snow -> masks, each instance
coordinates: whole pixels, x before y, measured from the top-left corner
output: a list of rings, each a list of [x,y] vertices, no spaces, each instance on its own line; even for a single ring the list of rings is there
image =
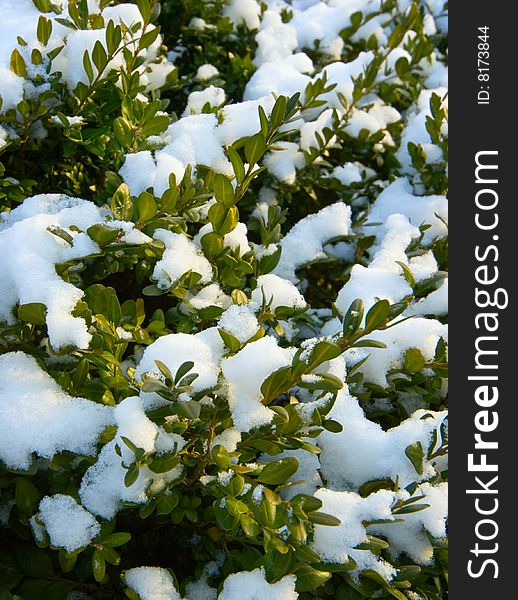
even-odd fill
[[[194,91],[189,94],[187,105],[183,115],[187,116],[191,114],[198,114],[202,112],[203,107],[207,104],[211,107],[217,107],[221,105],[225,102],[226,96],[225,91],[221,88],[211,85],[201,91]]]
[[[402,269],[398,261],[408,265],[408,259],[405,252],[411,241],[419,236],[418,229],[410,224],[407,218],[398,214],[391,214],[387,220],[385,226],[385,233],[368,267],[356,263],[352,268],[350,278],[337,295],[336,306],[341,313],[345,314],[353,301],[359,297],[364,301],[365,313],[380,299],[387,299],[391,303],[396,303],[412,293],[412,289],[402,275]]]
[[[260,22],[261,8],[259,3],[255,0],[229,0],[223,9],[222,14],[230,18],[233,24],[237,26],[243,24],[250,30],[257,29],[259,28]]]
[[[433,89],[423,89],[421,92],[417,101],[408,111],[405,127],[402,134],[400,147],[396,155],[403,168],[403,173],[412,174],[415,172],[411,165],[411,161],[407,146],[411,142],[418,145],[421,144],[425,154],[434,153],[436,147],[431,143],[429,135],[426,128],[426,121],[427,117],[431,116],[430,101],[433,93],[437,94],[444,102],[447,107],[447,89],[443,87],[438,87]],[[447,133],[447,123],[443,123],[442,133]],[[429,84],[433,84],[434,70],[431,73]],[[437,75],[441,75],[441,71],[437,71]]]
[[[295,575],[287,575],[275,583],[269,584],[265,577],[264,569],[262,567],[252,571],[235,573],[227,577],[224,582],[223,588],[218,598],[218,600],[286,600],[295,600],[299,597],[295,590],[296,579]]]
[[[397,110],[378,102],[367,110],[355,109],[352,110],[347,126],[345,128],[345,132],[353,137],[358,137],[361,131],[366,129],[371,135],[381,130],[385,130],[387,125],[399,121],[401,117]],[[393,145],[392,137],[386,132],[383,142]]]
[[[39,519],[44,525],[49,536],[51,545],[62,548],[69,552],[73,552],[90,544],[94,538],[100,534],[100,525],[92,515],[77,503],[75,499],[67,495],[57,494],[52,496],[47,496],[42,499],[39,506]]]
[[[434,319],[427,319],[419,317],[415,317],[396,324],[385,330],[378,330],[371,336],[378,341],[386,344],[387,348],[353,348],[344,353],[348,364],[354,364],[368,356],[368,360],[358,370],[364,374],[365,380],[384,387],[387,385],[387,374],[392,369],[400,369],[403,365],[403,359],[405,351],[411,348],[419,349],[426,361],[433,361],[436,345],[441,337],[447,340],[449,327]]]
[[[263,293],[266,303],[271,303],[271,309],[274,310],[280,306],[284,306],[299,309],[303,309],[307,306],[305,299],[291,281],[282,278],[277,275],[270,273],[271,274],[262,275],[257,278],[257,287],[252,291],[251,300],[261,306],[263,301]]]
[[[253,100],[229,104],[222,108],[220,113],[223,120],[216,128],[215,133],[220,144],[226,146],[241,138],[252,135],[260,130],[260,123],[258,111],[259,106],[262,106],[268,116],[274,104],[274,99],[268,90],[267,97],[262,97],[258,100]]]
[[[209,283],[213,276],[212,267],[199,248],[183,234],[174,233],[163,229],[158,229],[154,234],[155,239],[161,240],[165,244],[166,248],[161,259],[156,263],[152,277],[156,282],[158,287],[162,289],[168,289],[174,286],[184,274],[190,271],[201,275],[200,284]]]
[[[351,211],[350,207],[342,203],[336,203],[323,208],[317,213],[304,218],[294,225],[281,241],[282,252],[279,262],[273,273],[294,283],[297,282],[296,269],[310,262],[327,257],[323,249],[325,243],[336,237],[349,235],[351,231],[350,227]]]
[[[357,564],[356,574],[366,569],[371,569],[382,575],[385,579],[390,580],[396,575],[396,569],[389,563],[378,557],[368,550],[354,550],[355,546],[367,541],[367,532],[363,521],[378,519],[392,519],[391,507],[397,498],[397,493],[385,490],[381,490],[364,498],[353,492],[340,492],[324,488],[320,488],[314,495],[323,502],[321,511],[335,516],[342,521],[340,525],[332,527],[315,524],[312,547],[321,557],[326,562],[346,563],[349,558],[353,558]]]
[[[352,163],[348,162],[343,165],[336,167],[331,174],[331,176],[336,178],[344,185],[348,186],[354,183],[362,182],[363,178],[362,175],[369,177],[375,174],[373,171],[358,163]]]
[[[230,247],[232,250],[239,249],[239,254],[242,255],[250,251],[250,247],[247,236],[248,229],[244,223],[237,223],[235,228],[224,236],[224,245]],[[201,248],[201,238],[206,234],[213,231],[212,224],[208,223],[201,228],[193,240]]]
[[[127,586],[139,595],[140,600],[182,600],[180,595],[176,589],[174,583],[174,579],[168,570],[160,567],[136,567],[126,571],[124,575],[124,580]]]
[[[258,332],[259,328],[259,323],[254,313],[253,307],[246,305],[232,305],[223,313],[217,325],[234,336],[243,344]]]
[[[339,93],[343,95],[349,103],[352,101],[352,94],[354,86],[353,78],[358,77],[371,62],[374,58],[374,54],[370,51],[365,52],[361,51],[353,61],[347,63],[341,62],[334,62],[325,66],[322,70],[320,77],[325,74],[327,77],[327,86],[335,85],[335,87],[321,96],[320,99],[325,100],[330,107],[343,111],[343,108],[338,96]]]
[[[206,63],[206,64],[200,66],[197,71],[196,76],[197,81],[206,81],[214,77],[216,77],[219,73],[218,69],[214,65]]]
[[[446,278],[437,289],[432,292],[425,297],[420,299],[414,303],[405,311],[404,316],[410,315],[417,316],[435,315],[436,316],[445,316],[448,311],[448,278]]]
[[[441,539],[446,537],[446,523],[448,512],[448,484],[444,482],[434,485],[423,483],[416,489],[414,496],[425,496],[420,502],[429,504],[429,507],[418,512],[398,515],[404,522],[400,523],[370,526],[369,532],[378,535],[386,536],[390,544],[389,552],[392,557],[397,558],[404,552],[419,565],[429,565],[433,563],[434,557],[433,548],[429,538],[427,532],[436,538]]]
[[[253,63],[259,66],[264,63],[278,61],[290,56],[298,46],[296,31],[288,24],[283,23],[280,14],[272,10],[267,10],[263,15],[261,25],[261,29],[257,34],[255,38],[257,44],[257,48]]]
[[[178,466],[166,473],[155,474],[146,467],[140,468],[137,480],[129,488],[125,485],[124,478],[127,471],[122,464],[129,465],[134,458],[134,452],[122,441],[123,436],[147,452],[155,452],[159,455],[163,452],[172,450],[176,444],[179,451],[186,442],[179,435],[166,433],[146,417],[141,399],[137,397],[127,397],[113,410],[118,432],[114,439],[103,447],[95,464],[88,468],[81,482],[79,493],[82,504],[92,513],[106,519],[113,518],[124,501],[142,504],[148,501],[146,490],[156,493],[164,489],[167,483],[177,478],[181,473],[182,467]],[[115,451],[118,446],[121,456]]]
[[[10,324],[16,322],[11,312],[16,303],[24,304],[37,302],[45,304],[47,308],[46,318],[50,341],[55,348],[71,345],[86,349],[91,337],[87,331],[85,321],[70,314],[83,295],[82,291],[61,279],[56,272],[54,265],[97,252],[99,247],[84,233],[71,232],[68,228],[73,224],[84,230],[94,223],[103,221],[95,204],[57,194],[31,197],[9,214],[2,214],[4,222],[0,224],[0,251],[4,259],[4,269],[0,287],[0,319]],[[49,232],[47,228],[56,226],[67,230],[73,238],[72,246]]]
[[[228,175],[232,175],[232,168],[223,151],[220,132],[223,125],[218,125],[218,120],[214,114],[197,114],[184,117],[171,124],[163,136],[166,145],[153,154],[147,150],[127,155],[124,163],[119,172],[123,179],[129,185],[132,195],[137,195],[149,188],[153,188],[156,194],[160,195],[169,188],[169,176],[172,171],[176,175],[177,181],[182,179],[187,165],[191,165],[195,171],[198,164],[210,167],[217,171]],[[232,138],[227,143],[233,142],[236,138]],[[254,128],[253,133],[258,130]]]
[[[219,359],[223,353],[223,342],[214,327],[193,335],[183,333],[170,334],[160,337],[145,349],[142,358],[136,368],[135,377],[141,378],[144,373],[150,373],[159,374],[159,370],[154,360],[159,360],[166,365],[174,376],[181,365],[187,361],[192,361],[194,365],[191,372],[199,375],[191,384],[195,393],[212,387],[216,385],[219,373]]]
[[[246,86],[244,94],[244,100],[258,100],[273,93],[277,95],[282,95],[290,96],[304,89],[311,80],[310,76],[314,71],[313,61],[304,53],[297,53],[275,61],[262,64],[252,76]]]
[[[400,177],[384,189],[371,207],[367,223],[372,225],[364,228],[366,234],[371,235],[378,233],[390,215],[400,213],[408,217],[413,226],[418,227],[423,224],[428,224],[432,226],[424,232],[423,244],[429,244],[437,237],[441,238],[448,234],[446,224],[448,217],[447,197],[438,195],[414,196],[409,180]]]
[[[315,121],[304,123],[300,129],[300,145],[303,150],[309,151],[311,147],[317,148],[319,147],[316,135],[317,134],[324,139],[324,128],[332,129],[333,125],[333,109],[325,109]],[[336,138],[334,136],[329,143],[331,145]]]
[[[396,427],[385,431],[376,423],[368,419],[359,405],[358,400],[343,389],[339,393],[336,401],[328,416],[342,424],[343,431],[335,434],[325,431],[318,437],[316,442],[321,449],[320,460],[323,476],[328,485],[334,489],[346,489],[357,491],[365,482],[390,477],[394,482],[399,476],[399,486],[404,487],[415,481],[420,482],[434,476],[436,472],[431,462],[424,460],[423,473],[419,476],[404,451],[409,445],[419,441],[426,451],[431,440],[432,432],[440,427],[446,416],[446,411],[437,412],[418,410],[409,418]],[[431,418],[421,418],[425,415],[431,414]]]
[[[34,358],[22,352],[10,352],[0,356],[0,458],[8,468],[26,470],[31,466],[31,453],[50,460],[55,454],[65,451],[92,456],[96,454],[96,444],[99,436],[104,428],[113,422],[112,409],[83,398],[73,397],[65,393],[51,377],[43,371]]]
[[[2,22],[0,26],[0,94],[4,100],[3,110],[15,107],[25,94],[35,96],[48,89],[48,85],[44,84],[37,88],[30,82],[11,73],[9,69],[10,56],[14,48],[18,48],[25,60],[29,76],[39,73],[46,79],[45,67],[31,65],[30,54],[33,48],[43,50],[36,37],[38,19],[41,13],[30,0],[2,0]],[[52,12],[45,14],[53,23],[53,31],[47,46],[49,51],[63,45],[62,50],[52,62],[51,73],[62,73],[62,79],[71,91],[80,82],[88,84],[88,79],[83,63],[83,57],[86,50],[91,55],[94,45],[98,41],[106,48],[106,28],[83,30],[72,30],[59,23],[56,19],[68,17],[66,7],[60,16]],[[161,42],[159,35],[157,39],[149,48],[140,53],[143,63],[139,70],[143,82],[151,90],[163,85],[166,76],[174,67],[167,63],[154,65]],[[142,19],[136,5],[128,3],[99,10],[98,5],[95,3],[89,7],[103,16],[106,26],[111,19],[116,23],[124,23],[128,28],[135,23],[142,23]],[[133,49],[143,32],[141,27],[136,34],[125,33],[121,42]],[[119,52],[108,64],[101,76],[106,77],[110,71],[123,65],[123,55]],[[17,36],[25,40],[27,47],[19,46]],[[91,60],[94,77],[98,75],[97,69]],[[149,26],[147,32],[154,26]]]
[[[204,287],[197,293],[189,297],[188,302],[192,307],[198,310],[210,306],[217,306],[223,308],[228,308],[232,300],[221,290],[219,283],[213,283]]]
[[[235,452],[237,445],[241,440],[241,432],[233,428],[226,429],[215,437],[211,445],[212,448],[217,445],[221,445],[226,448],[227,452]]]
[[[296,180],[297,170],[305,166],[305,159],[303,154],[300,150],[298,144],[291,142],[280,141],[276,145],[277,150],[267,153],[264,159],[264,163],[272,174],[280,181],[290,185],[294,184]]]
[[[297,459],[299,465],[296,473],[287,480],[287,483],[296,482],[296,484],[285,488],[281,492],[281,496],[288,500],[299,494],[313,495],[318,488],[322,487],[323,483],[319,473],[320,467],[318,456],[305,450],[298,449],[296,450],[286,450],[274,456],[262,455],[259,462],[270,462],[292,457]],[[313,444],[314,440],[307,438],[303,440]]]
[[[82,258],[99,251],[99,247],[85,232],[92,224],[103,223],[116,228],[120,226],[120,222],[107,222],[94,203],[60,194],[43,194],[28,198],[10,213],[1,213],[0,232],[0,252],[4,259],[3,275],[0,284],[0,320],[13,325],[16,321],[12,311],[17,304],[42,303],[47,307],[46,321],[50,344],[57,350],[71,345],[84,349],[88,347],[91,337],[83,318],[75,317],[71,314],[84,292],[70,283],[65,282],[56,272],[56,265],[75,259]],[[48,228],[62,228],[73,239],[70,244],[50,232]],[[128,236],[133,230],[133,225],[128,223],[125,227]],[[81,232],[71,229],[72,225],[76,226]],[[137,243],[145,241],[140,238]]]
[[[258,340],[250,343],[233,356],[222,360],[222,371],[228,386],[228,401],[235,427],[238,431],[245,432],[270,422],[275,413],[261,403],[262,395],[260,389],[263,382],[270,374],[280,368],[291,364],[293,353],[290,349],[280,348],[274,337],[266,336]]]
[[[13,73],[7,68],[0,63],[0,95],[2,99],[2,112],[16,107],[19,102],[23,99],[24,80]]]

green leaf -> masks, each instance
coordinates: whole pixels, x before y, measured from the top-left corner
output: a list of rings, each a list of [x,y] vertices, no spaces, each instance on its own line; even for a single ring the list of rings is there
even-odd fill
[[[314,563],[320,561],[320,556],[313,550],[310,547],[303,544],[299,544],[295,549],[295,554],[297,559],[306,562]]]
[[[40,51],[40,50],[36,48],[32,50],[31,55],[31,60],[32,64],[36,65],[40,65],[43,61],[43,57]]]
[[[112,198],[111,205],[111,209],[114,216],[117,219],[125,221],[131,221],[133,216],[133,205],[128,184],[122,183],[117,189]]]
[[[297,505],[301,507],[306,513],[319,510],[322,506],[322,501],[315,497],[305,494],[298,494],[290,499],[290,503],[293,505]]]
[[[332,574],[328,572],[318,570],[308,565],[304,565],[295,572],[297,578],[296,585],[296,592],[310,592],[323,585],[332,578]]]
[[[394,490],[394,482],[389,477],[384,479],[376,480],[372,480],[365,483],[359,488],[359,493],[362,497],[366,497],[373,493],[382,489]]]
[[[46,313],[47,309],[45,305],[41,303],[26,303],[28,304],[23,304],[18,307],[18,318],[23,321],[42,326],[46,324]]]
[[[222,203],[224,206],[229,207],[233,206],[234,202],[234,191],[233,187],[231,183],[227,177],[219,173],[215,175],[213,182],[213,190],[217,201]]]
[[[148,29],[145,33],[143,33],[139,41],[139,47],[142,49],[148,48],[150,46],[156,41],[160,33],[160,27],[157,26],[152,29]]]
[[[389,314],[390,310],[390,303],[385,299],[379,301],[371,307],[367,314],[365,322],[365,333],[369,333],[377,329],[381,326],[385,325],[388,319]]]
[[[126,148],[130,147],[133,141],[133,132],[132,127],[130,123],[125,117],[119,116],[114,120],[113,125],[114,134],[116,139],[122,146]]]
[[[185,361],[185,362],[181,364],[176,373],[174,379],[174,383],[177,384],[185,375],[191,371],[194,366],[194,362],[192,361]]]
[[[403,368],[410,373],[414,374],[419,372],[425,367],[426,361],[420,350],[416,348],[410,348],[406,350],[404,355]]]
[[[110,19],[108,22],[106,29],[106,42],[108,53],[113,54],[118,48],[122,37],[120,25],[115,26],[114,21]]]
[[[418,504],[413,504],[406,506],[404,506],[396,510],[395,510],[393,514],[398,515],[405,514],[409,514],[421,511],[426,509],[430,507],[430,505],[425,503],[420,503]]]
[[[200,415],[201,411],[201,406],[199,402],[194,401],[190,400],[191,401],[185,401],[175,402],[172,406],[172,410],[178,415],[191,420],[198,419]]]
[[[106,67],[108,61],[106,51],[104,47],[101,42],[97,40],[94,45],[92,53],[92,58],[95,65],[100,75]]]
[[[147,137],[154,135],[157,135],[165,131],[169,125],[170,121],[170,117],[166,115],[159,115],[154,117],[149,120],[141,127],[140,132],[142,136]]]
[[[58,558],[59,564],[62,570],[66,573],[71,572],[74,568],[77,562],[77,553],[70,553],[61,548],[59,551]]]
[[[377,340],[367,338],[358,341],[354,343],[352,347],[366,347],[385,349],[388,346],[383,342],[381,342]]]
[[[171,451],[160,455],[155,458],[148,466],[151,471],[158,474],[162,473],[166,473],[172,470],[177,467],[180,462],[180,457],[176,453]]]
[[[339,433],[343,430],[343,426],[338,422],[334,420],[330,419],[323,419],[322,422],[322,427],[328,431],[332,433]]]
[[[342,523],[338,518],[323,512],[314,511],[308,514],[309,520],[316,524],[326,526],[338,526]]]
[[[26,478],[16,478],[15,497],[15,501],[18,508],[24,515],[31,516],[36,511],[40,497],[40,495],[36,487]]]
[[[139,471],[138,467],[135,466],[137,465],[131,465],[128,469],[126,473],[124,478],[124,482],[126,487],[131,487],[137,480],[139,476]]]
[[[92,556],[92,569],[95,581],[100,583],[104,580],[106,572],[106,563],[105,559],[99,550],[96,549]]]
[[[225,471],[229,468],[231,462],[231,458],[229,453],[224,446],[217,444],[212,448],[211,453],[211,460],[217,465],[220,470]]]
[[[83,56],[83,66],[86,74],[90,83],[92,83],[94,79],[94,75],[92,63],[89,54],[87,50],[85,50]]]
[[[419,441],[409,445],[405,450],[405,453],[419,475],[423,474],[423,470],[424,450],[422,445]]]
[[[224,247],[224,238],[219,234],[215,232],[208,232],[202,236],[201,241],[202,248],[207,258],[211,259],[222,251]]]
[[[113,323],[117,326],[120,325],[121,320],[122,316],[122,311],[117,295],[113,294],[108,297],[107,304],[106,317]]]
[[[397,75],[398,75],[402,80],[406,74],[409,70],[409,62],[407,58],[405,57],[400,57],[396,62],[395,66]]]
[[[291,374],[291,366],[286,366],[274,372],[267,377],[261,386],[261,393],[263,396],[263,404],[267,404],[285,391],[287,381],[288,381]]]
[[[246,514],[242,514],[239,518],[240,524],[245,534],[250,537],[256,537],[261,533],[262,529],[260,525],[256,521]]]
[[[271,113],[270,117],[272,129],[277,129],[282,123],[286,114],[287,100],[286,96],[279,96],[276,101]]]
[[[87,233],[90,238],[98,244],[101,248],[115,241],[121,234],[121,230],[109,226],[105,224],[100,223],[91,226],[87,229]]]
[[[257,449],[266,454],[273,456],[277,455],[282,453],[282,449],[278,445],[273,442],[267,440],[257,439],[250,442],[251,446]]]
[[[233,354],[239,351],[241,347],[241,342],[233,335],[222,328],[218,328],[219,335],[223,340],[225,344]]]
[[[106,538],[102,540],[102,544],[109,547],[118,547],[123,545],[127,543],[131,540],[131,534],[127,532],[118,532],[112,534]]]
[[[412,289],[414,289],[416,285],[416,282],[412,272],[408,266],[404,263],[400,261],[396,261],[397,265],[398,263],[402,269],[405,279]]]
[[[263,468],[258,478],[258,482],[274,485],[279,485],[286,482],[291,476],[295,474],[299,466],[299,461],[293,457],[288,457],[266,464]]]
[[[80,389],[84,384],[86,380],[89,370],[89,362],[86,358],[82,358],[79,362],[76,367],[72,378],[73,384],[76,389]]]
[[[25,62],[21,55],[19,51],[15,48],[12,52],[10,60],[10,70],[16,75],[24,78],[28,78],[28,75]]]
[[[209,209],[208,216],[214,231],[222,235],[224,235],[235,229],[239,218],[239,213],[236,206],[227,207],[219,202],[215,202]]]
[[[38,20],[37,31],[37,38],[40,43],[45,46],[47,44],[52,32],[52,20],[48,19],[42,15],[40,15]]]
[[[136,0],[137,5],[144,22],[149,22],[151,16],[151,12],[152,8],[151,5],[150,0]]]
[[[321,363],[334,359],[341,355],[343,351],[341,347],[337,344],[331,342],[325,341],[321,341],[316,344],[313,348],[310,359],[307,363],[316,366],[323,364]]]
[[[157,498],[156,505],[157,512],[161,514],[168,514],[178,505],[179,499],[177,493],[171,492],[173,493],[163,493]]]
[[[265,138],[262,133],[257,133],[252,136],[246,141],[244,151],[246,160],[250,166],[254,166],[263,155],[266,149],[266,143]]]
[[[355,299],[349,307],[344,318],[343,325],[343,336],[347,339],[357,332],[363,320],[364,310],[364,302],[360,299]]]
[[[229,146],[227,149],[228,156],[233,168],[237,183],[240,184],[242,183],[245,177],[245,170],[243,162],[241,158],[236,150],[233,146]]]
[[[266,138],[268,135],[270,127],[269,126],[269,122],[268,118],[264,109],[261,105],[258,106],[258,110],[260,125],[260,130],[263,135]]]
[[[343,388],[344,382],[339,378],[331,374],[327,373],[322,374],[314,374],[314,376],[318,378],[314,381],[303,381],[299,382],[299,386],[307,389],[314,390],[337,391]]]
[[[40,12],[42,12],[46,13],[51,12],[51,4],[50,0],[33,0],[33,3]]]
[[[385,549],[389,548],[389,543],[382,539],[371,535],[367,535],[367,539],[363,542],[354,547],[359,550],[369,550],[374,552],[378,552]]]
[[[146,222],[153,218],[158,212],[158,208],[155,199],[153,195],[147,192],[143,192],[138,196],[137,203],[137,207],[139,220]]]

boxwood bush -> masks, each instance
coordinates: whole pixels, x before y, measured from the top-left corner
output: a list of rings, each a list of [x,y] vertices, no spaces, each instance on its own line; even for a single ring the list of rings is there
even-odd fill
[[[447,58],[447,3],[441,0],[139,0],[133,3],[108,0],[0,0],[0,254],[0,599],[256,600],[396,598],[400,600],[437,600],[447,597]]]

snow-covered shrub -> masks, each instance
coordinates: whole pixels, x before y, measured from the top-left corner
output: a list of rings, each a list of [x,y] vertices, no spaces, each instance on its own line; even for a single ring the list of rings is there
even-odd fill
[[[104,0],[0,0],[0,598],[4,599],[256,600],[393,598],[435,600],[446,597],[447,567],[447,85],[447,3],[425,0],[137,0],[133,3]]]

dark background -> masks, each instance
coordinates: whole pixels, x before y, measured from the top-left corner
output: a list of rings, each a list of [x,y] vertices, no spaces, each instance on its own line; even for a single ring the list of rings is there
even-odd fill
[[[516,231],[517,197],[516,182],[518,171],[517,133],[518,109],[514,88],[516,76],[518,2],[453,1],[450,8],[450,132],[450,225],[452,229],[450,260],[452,274],[450,292],[450,413],[451,427],[450,566],[450,599],[518,598],[518,531],[516,513],[518,506],[518,477],[515,466],[517,431],[517,398],[514,382],[517,372],[516,326],[513,291],[515,279],[518,235]],[[474,557],[469,551],[477,541],[474,531],[476,521],[484,517],[475,513],[474,496],[464,493],[473,485],[475,473],[467,472],[467,454],[473,452],[475,427],[473,419],[477,409],[473,396],[477,382],[468,382],[467,377],[474,372],[475,313],[474,290],[476,286],[474,247],[478,243],[483,247],[489,244],[494,233],[500,235],[499,287],[506,287],[511,297],[508,308],[500,312],[499,345],[499,401],[496,406],[500,419],[498,431],[499,451],[488,451],[499,463],[499,510],[493,517],[500,525],[498,554],[485,556],[497,559],[500,569],[499,579],[493,579],[493,567],[488,567],[479,579],[471,579],[467,572],[467,561]],[[499,150],[499,186],[492,186],[499,192],[499,228],[490,232],[477,231],[474,223],[476,186],[474,157],[478,150]],[[478,26],[489,26],[490,80],[491,104],[478,106],[475,97],[482,83],[477,78]],[[480,542],[481,546],[492,546],[494,542]],[[482,565],[481,556],[474,565]]]

